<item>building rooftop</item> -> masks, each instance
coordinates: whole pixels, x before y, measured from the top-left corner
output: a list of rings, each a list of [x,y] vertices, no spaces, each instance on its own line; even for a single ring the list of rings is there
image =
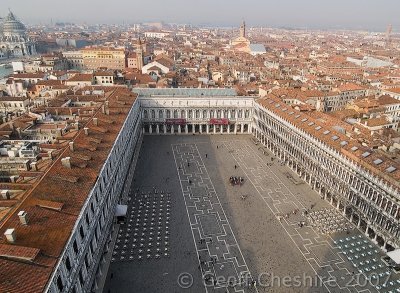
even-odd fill
[[[234,89],[226,88],[215,88],[211,89],[193,88],[135,88],[131,90],[139,96],[187,96],[200,97],[204,96],[211,97],[234,96],[238,95]]]
[[[0,229],[0,279],[7,280],[0,283],[0,292],[43,292],[44,289],[73,229],[75,223],[85,202],[110,151],[131,107],[135,100],[135,96],[125,88],[113,88],[107,98],[110,115],[103,113],[99,105],[94,114],[82,125],[89,128],[89,135],[85,134],[82,127],[71,139],[74,143],[74,151],[71,151],[67,144],[57,151],[56,157],[48,170],[36,183],[27,186],[28,190],[24,198],[8,216],[1,222]],[[16,237],[15,243],[8,243],[3,235],[7,229],[15,229]],[[19,211],[25,211],[29,217],[28,225],[21,225],[18,215]],[[71,168],[63,166],[61,159],[70,157]],[[94,125],[92,117],[97,117],[98,125]]]
[[[281,117],[293,125],[301,129],[350,159],[361,165],[366,169],[393,185],[400,189],[400,164],[393,160],[386,157],[381,163],[377,165],[372,162],[377,159],[381,159],[379,153],[369,148],[362,145],[356,140],[350,138],[335,129],[334,125],[329,123],[327,124],[323,121],[313,118],[306,113],[296,111],[294,112],[283,111],[283,108],[288,107],[277,98],[273,96],[269,96],[257,100],[257,103]],[[387,169],[391,167],[395,168],[389,172]],[[370,154],[368,156],[364,156],[365,152]],[[311,120],[314,124],[310,125]],[[307,117],[307,121],[303,119]],[[275,105],[281,105],[278,107]]]

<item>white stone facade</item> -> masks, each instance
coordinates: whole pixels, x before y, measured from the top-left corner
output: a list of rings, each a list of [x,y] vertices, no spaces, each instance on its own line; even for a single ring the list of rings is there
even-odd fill
[[[45,292],[91,292],[92,286],[96,286],[94,280],[97,274],[103,273],[99,269],[99,264],[103,261],[103,250],[107,249],[108,241],[113,222],[115,209],[124,188],[124,183],[130,181],[127,176],[133,175],[129,173],[135,153],[139,152],[141,141],[139,103],[135,102],[129,113],[119,134],[99,174],[98,179],[87,199],[76,222],[74,229],[65,247],[61,258],[54,271]]]
[[[396,248],[400,247],[400,215],[399,192],[398,188],[384,181],[343,155],[314,137],[311,136],[284,119],[255,103],[255,122],[253,126],[253,135],[259,140],[314,189],[319,193],[321,197],[328,201],[339,210],[352,222],[381,245],[384,250],[388,244]]]

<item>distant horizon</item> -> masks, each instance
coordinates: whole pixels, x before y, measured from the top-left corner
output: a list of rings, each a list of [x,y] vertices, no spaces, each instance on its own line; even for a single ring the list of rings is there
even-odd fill
[[[28,25],[46,25],[59,22],[91,25],[102,24],[115,25],[151,22],[160,22],[213,27],[238,27],[243,19],[249,27],[259,27],[319,30],[354,30],[374,32],[384,32],[391,23],[394,32],[400,32],[400,19],[397,14],[400,9],[400,1],[394,0],[375,1],[371,0],[338,0],[325,3],[318,0],[306,0],[302,1],[288,0],[283,3],[269,0],[249,0],[245,2],[237,0],[223,1],[215,3],[211,0],[196,1],[192,0],[171,0],[167,1],[155,0],[150,5],[146,5],[141,1],[122,0],[112,4],[99,0],[87,0],[83,1],[69,0],[67,6],[61,2],[58,6],[52,0],[39,0],[28,5],[22,1],[8,0],[2,0],[3,4],[0,10],[0,17],[7,16],[9,7],[19,20]]]

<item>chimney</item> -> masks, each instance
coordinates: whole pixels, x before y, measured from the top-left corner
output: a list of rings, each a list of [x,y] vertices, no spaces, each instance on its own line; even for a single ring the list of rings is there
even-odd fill
[[[93,118],[93,122],[95,126],[98,126],[98,118]]]
[[[21,224],[26,225],[28,225],[28,214],[24,211],[20,211],[18,214]]]
[[[16,241],[16,233],[14,228],[10,229],[7,229],[4,234],[6,237],[7,241],[11,243],[15,243]]]
[[[89,133],[89,128],[88,127],[84,127],[85,136],[86,134],[88,137]]]
[[[10,199],[10,194],[9,190],[2,190],[1,192],[3,200],[4,199],[8,199],[6,200]]]
[[[30,166],[33,171],[37,171],[37,162],[32,162],[31,161]]]
[[[70,157],[64,157],[66,158],[62,158],[61,161],[62,165],[67,168],[70,168],[71,170],[71,166]]]
[[[74,142],[69,142],[69,147],[72,152],[74,151]]]
[[[19,126],[16,130],[18,134],[18,138],[22,139],[20,138],[22,138],[21,132],[21,128]]]

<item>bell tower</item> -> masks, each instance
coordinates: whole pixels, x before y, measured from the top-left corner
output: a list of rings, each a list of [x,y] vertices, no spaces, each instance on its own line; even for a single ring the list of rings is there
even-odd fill
[[[139,36],[137,43],[137,50],[136,54],[137,58],[137,68],[138,70],[142,70],[144,62],[143,57],[143,52],[142,43],[140,38]]]
[[[243,21],[240,27],[240,37],[245,38],[246,36],[246,26],[244,21]]]

